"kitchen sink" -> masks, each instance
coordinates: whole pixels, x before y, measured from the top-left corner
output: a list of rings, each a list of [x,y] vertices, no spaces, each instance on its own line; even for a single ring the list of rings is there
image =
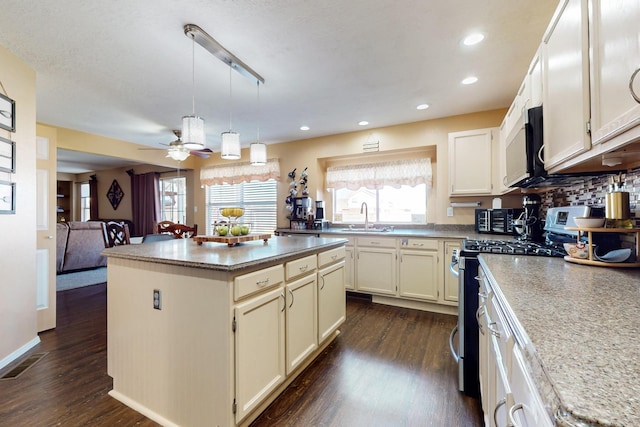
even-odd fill
[[[386,227],[382,228],[370,228],[366,229],[362,228],[355,228],[351,229],[349,228],[345,228],[340,230],[341,232],[358,233],[382,232],[388,232],[392,231],[390,228]]]

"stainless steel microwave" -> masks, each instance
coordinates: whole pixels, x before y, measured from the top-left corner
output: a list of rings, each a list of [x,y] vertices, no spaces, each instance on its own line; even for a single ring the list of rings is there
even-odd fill
[[[543,131],[542,106],[524,110],[516,126],[507,139],[506,152],[506,177],[505,184],[509,187],[519,187],[536,177],[541,177],[547,175],[544,167],[543,150],[544,146],[543,139]]]

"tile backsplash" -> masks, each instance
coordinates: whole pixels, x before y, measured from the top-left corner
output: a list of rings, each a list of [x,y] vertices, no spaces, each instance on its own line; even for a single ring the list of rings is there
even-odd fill
[[[605,199],[610,182],[611,175],[604,175],[592,179],[580,184],[576,184],[570,187],[552,188],[547,191],[540,194],[542,202],[542,209],[545,213],[549,207],[568,206],[578,206],[585,205],[601,207],[605,208]],[[624,184],[624,190],[629,192],[629,198],[631,218],[634,223],[634,227],[638,227],[640,219],[640,212],[637,211],[638,205],[638,194],[640,191],[640,167],[629,171],[621,175],[621,180]]]

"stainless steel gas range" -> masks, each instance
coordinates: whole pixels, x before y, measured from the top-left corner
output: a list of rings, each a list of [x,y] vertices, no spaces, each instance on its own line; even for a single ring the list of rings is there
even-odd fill
[[[477,319],[479,283],[477,279],[478,273],[478,255],[484,253],[500,254],[516,256],[531,256],[562,257],[566,255],[562,243],[577,240],[577,231],[566,230],[564,226],[575,227],[574,217],[587,216],[603,216],[602,209],[585,206],[573,206],[560,208],[548,208],[544,229],[544,240],[539,242],[514,239],[468,239],[464,240],[460,251],[453,254],[450,270],[458,278],[459,294],[458,323],[450,335],[450,346],[452,354],[458,364],[458,378],[459,390],[470,396],[479,397],[478,364],[478,326]]]

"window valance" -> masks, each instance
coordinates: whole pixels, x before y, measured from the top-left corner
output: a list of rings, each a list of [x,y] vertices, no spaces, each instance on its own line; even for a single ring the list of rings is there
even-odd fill
[[[432,171],[430,158],[423,158],[419,159],[403,160],[377,163],[331,167],[327,168],[326,179],[326,188],[331,189],[347,188],[353,191],[363,187],[370,189],[380,189],[387,185],[398,189],[401,185],[415,186],[419,184],[426,184],[429,189],[432,185]]]
[[[206,185],[236,184],[241,182],[264,181],[271,179],[280,180],[280,174],[279,159],[269,159],[264,166],[256,166],[252,165],[248,162],[244,162],[220,165],[205,167],[201,169],[200,176],[201,184]]]

